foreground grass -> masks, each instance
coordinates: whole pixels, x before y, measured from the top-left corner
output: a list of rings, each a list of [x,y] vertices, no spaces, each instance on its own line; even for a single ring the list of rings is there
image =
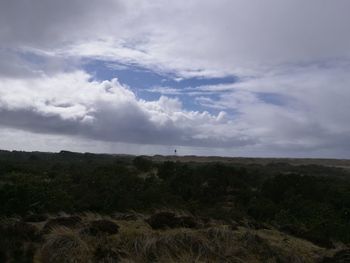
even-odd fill
[[[233,222],[229,224],[220,221],[208,220],[204,223],[198,218],[198,225],[193,228],[178,227],[174,228],[152,229],[145,219],[149,217],[141,214],[118,214],[114,216],[102,216],[97,214],[88,213],[73,216],[65,215],[48,217],[44,222],[24,222],[23,218],[2,219],[1,224],[2,229],[0,262],[74,263],[88,262],[218,262],[334,262],[329,260],[337,251],[346,249],[345,245],[338,244],[332,249],[322,248],[312,243],[283,233],[269,226],[255,229],[247,226],[247,222]]]

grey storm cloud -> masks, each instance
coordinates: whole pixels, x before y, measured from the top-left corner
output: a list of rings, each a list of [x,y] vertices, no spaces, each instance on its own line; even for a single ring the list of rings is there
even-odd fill
[[[68,74],[62,74],[54,79],[49,77],[27,80],[8,80],[5,84],[0,81],[0,85],[11,87],[0,91],[0,125],[40,133],[75,135],[103,141],[167,145],[215,146],[228,147],[252,143],[252,139],[244,138],[240,136],[234,137],[238,132],[230,134],[224,129],[217,127],[223,125],[232,126],[229,120],[223,120],[218,116],[212,115],[206,112],[202,113],[184,110],[178,100],[162,97],[157,101],[148,102],[138,99],[132,91],[120,84],[117,80],[100,82],[87,80],[90,76],[82,72],[77,72]],[[62,87],[64,87],[66,95],[62,95]],[[217,128],[217,132],[212,131]]]
[[[83,56],[122,60],[170,70],[186,75],[201,74],[260,74],[286,63],[304,63],[349,56],[350,36],[348,32],[350,2],[346,0],[308,0],[282,0],[251,1],[239,0],[201,1],[197,0],[164,2],[160,0],[150,1],[133,0],[125,1],[120,0],[86,1],[81,0],[43,1],[39,0],[17,1],[3,0],[0,4],[0,46],[12,49],[19,49],[64,56]]]
[[[96,0],[87,1],[81,0],[64,0],[60,1],[50,0],[30,0],[26,1],[16,0],[5,0],[0,2],[0,31],[1,45],[10,47],[13,46],[17,48],[28,47],[36,48],[45,47],[55,47],[57,44],[61,46],[64,42],[81,41],[83,37],[92,35],[102,29],[111,18],[117,17],[122,10],[122,6],[119,1],[107,0],[100,1]]]
[[[197,146],[206,147],[225,147],[241,146],[254,143],[253,139],[232,138],[228,138],[221,140],[213,136],[209,136],[202,139],[193,137],[195,131],[177,128],[173,123],[164,127],[159,127],[154,123],[150,122],[141,112],[130,112],[134,109],[127,108],[128,112],[125,112],[119,116],[103,111],[99,112],[95,115],[96,119],[93,125],[79,122],[74,120],[63,120],[58,116],[44,116],[39,114],[34,111],[26,110],[11,111],[1,110],[0,113],[1,122],[0,126],[15,128],[36,133],[40,133],[81,136],[87,138],[108,142],[120,142],[144,144],[169,145]]]
[[[299,155],[303,152],[312,155],[322,152],[334,156],[347,156],[349,150],[350,118],[347,111],[350,94],[350,36],[348,28],[350,23],[350,2],[346,0],[231,0],[207,1],[199,0],[177,1],[105,0],[101,1],[65,0],[58,1],[50,0],[2,0],[0,4],[0,125],[3,130],[10,129],[35,133],[35,137],[53,134],[74,138],[87,138],[95,141],[132,143],[143,145],[176,145],[209,147],[223,154],[260,154],[265,151],[275,154]],[[175,95],[180,98],[161,97],[157,100],[147,101],[139,98],[133,90],[115,81],[93,81],[93,76],[80,69],[83,59],[97,59],[141,66],[160,73],[171,73],[180,78],[195,76],[203,78],[233,75],[240,80],[235,84],[195,87],[187,94],[172,87],[149,87],[154,91],[165,90],[164,94]],[[180,101],[183,95],[208,110],[200,112],[185,108]],[[261,98],[260,94],[270,94],[280,99],[279,103]]]

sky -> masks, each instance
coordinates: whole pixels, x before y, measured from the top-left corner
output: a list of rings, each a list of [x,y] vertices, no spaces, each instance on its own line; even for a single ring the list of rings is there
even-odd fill
[[[69,151],[138,154],[173,154],[176,148],[179,155],[218,155],[225,156],[350,158],[350,15],[350,0],[179,0],[175,1],[165,0],[1,0],[0,5],[0,148],[10,150],[43,151]]]

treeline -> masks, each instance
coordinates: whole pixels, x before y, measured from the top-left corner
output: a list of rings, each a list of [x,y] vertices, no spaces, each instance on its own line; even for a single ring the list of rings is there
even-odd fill
[[[350,243],[350,184],[348,171],[340,169],[313,165],[305,166],[292,166],[286,163],[273,163],[266,165],[234,165],[217,163],[154,162],[150,157],[144,157],[82,154],[67,152],[55,154],[44,153],[0,152],[0,216],[26,215],[34,213],[52,213],[63,211],[70,213],[88,211],[108,214],[118,211],[136,210],[142,212],[160,208],[183,209],[198,215],[230,221],[250,218],[258,222],[277,226],[282,230],[327,246],[332,239]]]

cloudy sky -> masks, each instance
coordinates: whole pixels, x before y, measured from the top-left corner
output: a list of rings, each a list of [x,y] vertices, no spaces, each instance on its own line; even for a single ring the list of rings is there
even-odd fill
[[[172,154],[176,147],[181,154],[241,156],[329,157],[350,158],[350,0],[176,0],[59,0],[0,0],[0,149],[55,151],[64,150],[117,153],[154,154]]]

